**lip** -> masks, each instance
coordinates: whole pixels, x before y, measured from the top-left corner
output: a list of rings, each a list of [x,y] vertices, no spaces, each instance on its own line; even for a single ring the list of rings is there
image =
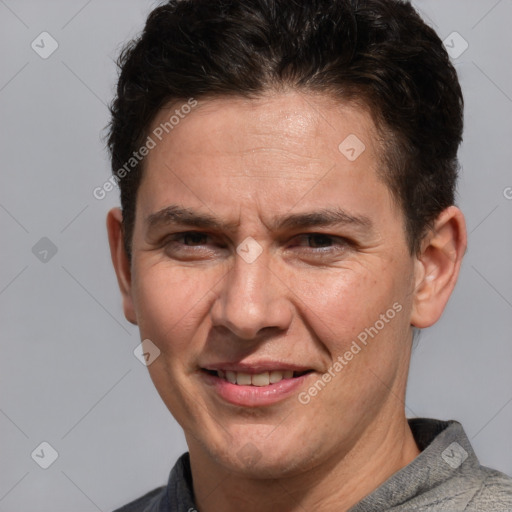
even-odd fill
[[[201,368],[207,370],[212,371],[219,370],[226,371],[243,372],[251,375],[273,370],[282,371],[287,371],[302,372],[312,370],[312,367],[301,366],[292,364],[273,361],[258,361],[260,362],[248,363],[243,363],[239,362],[235,363],[225,362],[220,362],[215,364],[201,365]]]
[[[205,367],[198,372],[203,383],[219,397],[223,400],[233,405],[253,408],[267,406],[277,403],[297,394],[299,388],[303,386],[306,379],[315,372],[312,371],[306,374],[288,379],[284,379],[279,382],[260,387],[258,386],[233,384],[224,379],[206,372],[204,369],[212,370],[216,369],[220,369],[228,371],[241,371],[252,374],[259,373],[263,371],[282,369],[298,371],[305,371],[309,369],[277,365],[274,363],[272,367],[264,367],[260,365],[248,367],[240,364],[232,365],[217,365],[213,368]]]

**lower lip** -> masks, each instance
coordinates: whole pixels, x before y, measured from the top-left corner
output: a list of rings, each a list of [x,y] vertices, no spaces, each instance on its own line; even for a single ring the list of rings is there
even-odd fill
[[[311,373],[289,379],[284,379],[279,382],[265,386],[250,386],[233,384],[222,378],[210,374],[204,371],[199,371],[204,382],[210,387],[224,400],[234,405],[246,407],[257,407],[269,405],[279,402],[297,393],[298,389],[302,386],[305,380]]]

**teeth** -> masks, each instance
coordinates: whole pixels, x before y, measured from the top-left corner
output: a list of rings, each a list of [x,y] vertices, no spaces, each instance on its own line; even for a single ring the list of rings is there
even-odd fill
[[[282,380],[283,378],[283,372],[278,370],[275,370],[270,372],[269,379],[270,383],[276,383]]]
[[[257,374],[253,375],[251,380],[252,385],[257,386],[265,386],[269,385],[270,381],[269,374],[268,372],[263,372],[265,373]]]
[[[294,372],[291,370],[282,371],[278,370],[274,370],[269,372],[264,372],[257,374],[251,374],[243,372],[225,371],[217,370],[218,377],[222,378],[233,384],[241,385],[265,386],[279,382],[284,379],[292,379]]]
[[[236,383],[239,385],[251,385],[251,375],[247,373],[238,372],[236,375]]]

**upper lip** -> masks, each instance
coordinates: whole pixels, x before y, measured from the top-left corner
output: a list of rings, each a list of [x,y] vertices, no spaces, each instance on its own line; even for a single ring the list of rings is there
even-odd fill
[[[268,371],[287,371],[302,372],[312,370],[312,368],[306,366],[275,361],[257,361],[255,362],[222,362],[203,365],[200,367],[203,369],[213,371],[217,370],[239,372],[251,374],[256,374]]]

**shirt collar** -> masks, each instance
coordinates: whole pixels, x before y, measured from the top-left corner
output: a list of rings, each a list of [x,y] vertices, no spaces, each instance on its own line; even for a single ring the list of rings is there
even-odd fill
[[[421,453],[410,463],[394,474],[371,493],[350,509],[349,512],[364,512],[391,509],[407,502],[412,507],[411,500],[420,496],[424,506],[429,500],[429,492],[433,491],[431,496],[438,496],[436,489],[465,473],[471,473],[474,469],[479,467],[479,462],[461,424],[455,420],[445,421],[422,418],[408,419],[409,425]],[[465,480],[461,479],[462,486]]]

